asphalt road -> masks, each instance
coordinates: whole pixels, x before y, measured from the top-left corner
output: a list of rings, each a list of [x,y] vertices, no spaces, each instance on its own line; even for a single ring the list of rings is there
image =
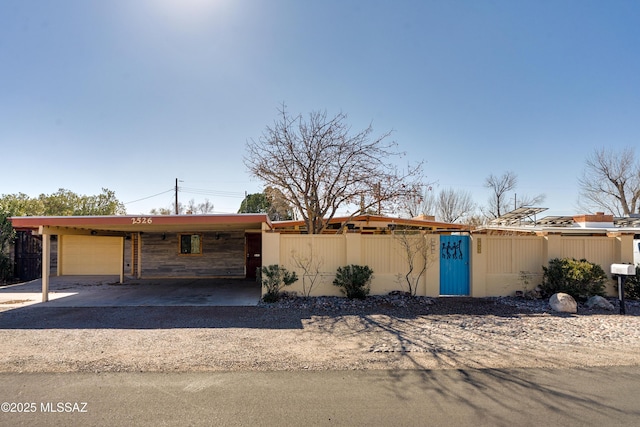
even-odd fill
[[[72,373],[0,374],[0,425],[68,425],[123,425],[154,426],[174,425],[269,426],[536,426],[631,426],[640,424],[640,370],[635,366],[579,369],[456,370],[427,371],[228,372],[218,373]]]

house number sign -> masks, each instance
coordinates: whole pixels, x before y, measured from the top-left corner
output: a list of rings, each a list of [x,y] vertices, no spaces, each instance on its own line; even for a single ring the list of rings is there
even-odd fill
[[[132,224],[152,224],[152,218],[150,217],[134,217],[136,218],[131,218]]]

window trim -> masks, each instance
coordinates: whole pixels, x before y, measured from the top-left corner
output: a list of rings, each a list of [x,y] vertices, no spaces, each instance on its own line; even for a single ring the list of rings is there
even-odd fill
[[[178,233],[178,256],[203,256],[203,233]],[[199,253],[186,252],[182,252],[182,240],[183,236],[199,236]]]

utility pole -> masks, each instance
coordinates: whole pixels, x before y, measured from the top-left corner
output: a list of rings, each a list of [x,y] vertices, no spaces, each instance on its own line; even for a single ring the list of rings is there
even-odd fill
[[[175,214],[177,215],[179,214],[178,201],[178,178],[176,178],[175,183]]]

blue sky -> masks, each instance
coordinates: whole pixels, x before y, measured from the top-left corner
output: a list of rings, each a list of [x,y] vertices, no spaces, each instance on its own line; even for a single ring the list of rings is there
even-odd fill
[[[576,214],[579,178],[587,155],[599,147],[637,147],[640,137],[640,1],[539,0],[445,1],[148,0],[72,1],[3,0],[0,4],[0,145],[3,155],[0,194],[23,192],[32,196],[65,188],[80,194],[98,194],[103,186],[115,191],[118,198],[126,204],[129,214],[146,213],[153,207],[170,207],[175,179],[181,179],[180,201],[210,199],[218,213],[236,212],[244,194],[262,191],[262,183],[251,178],[242,161],[248,139],[258,139],[283,102],[293,114],[325,109],[330,115],[345,111],[354,130],[372,124],[376,135],[393,129],[393,138],[411,161],[424,161],[427,178],[437,189],[451,187],[472,192],[475,202],[485,206],[488,194],[482,183],[489,174],[499,175],[510,169],[519,176],[518,195],[546,194],[547,215]]]

